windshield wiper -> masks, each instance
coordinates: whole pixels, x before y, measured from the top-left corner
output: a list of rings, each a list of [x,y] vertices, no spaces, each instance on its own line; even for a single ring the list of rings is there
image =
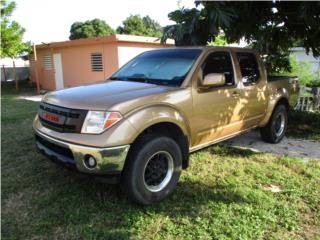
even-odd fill
[[[110,80],[123,81],[129,81],[142,82],[144,83],[148,81],[148,79],[143,77],[113,77],[109,78]]]
[[[123,81],[127,80],[126,79],[117,77],[110,77],[109,80]]]
[[[146,83],[157,85],[163,85],[168,86],[173,85],[177,85],[177,82],[175,81],[163,79],[158,79],[143,77],[128,77],[128,80],[131,81]]]
[[[177,79],[172,80],[162,79],[157,79],[149,78],[141,76],[141,77],[136,76],[131,76],[129,77],[111,77],[110,80],[123,81],[131,81],[136,82],[147,83],[157,85],[174,86],[178,86],[180,82],[180,80],[175,80]]]
[[[149,83],[149,79],[145,77],[128,77],[126,78],[130,81],[140,82],[145,83]]]

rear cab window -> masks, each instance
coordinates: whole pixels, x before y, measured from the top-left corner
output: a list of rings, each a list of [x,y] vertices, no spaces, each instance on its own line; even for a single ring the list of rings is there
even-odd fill
[[[258,63],[255,54],[251,53],[243,52],[240,52],[236,53],[240,68],[242,77],[242,81],[245,86],[251,85],[256,83],[260,80],[260,75]]]

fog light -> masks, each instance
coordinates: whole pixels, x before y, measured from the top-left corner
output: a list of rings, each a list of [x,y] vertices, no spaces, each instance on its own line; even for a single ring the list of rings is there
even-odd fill
[[[91,169],[95,167],[97,164],[96,160],[93,156],[89,155],[86,155],[84,161],[84,162],[86,166],[86,167]]]

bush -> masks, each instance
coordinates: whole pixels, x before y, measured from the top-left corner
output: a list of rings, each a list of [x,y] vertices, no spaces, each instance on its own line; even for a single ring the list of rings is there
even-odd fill
[[[314,74],[311,69],[311,65],[310,63],[305,61],[303,62],[298,62],[295,57],[291,56],[289,59],[290,64],[291,68],[291,72],[285,72],[281,73],[284,74],[292,76],[298,76],[300,84],[304,86],[307,85],[309,85],[313,83],[320,84],[319,81],[319,76],[318,74]]]
[[[320,70],[318,70],[313,76],[313,80],[312,80],[305,85],[309,87],[315,86],[313,87],[320,87]]]

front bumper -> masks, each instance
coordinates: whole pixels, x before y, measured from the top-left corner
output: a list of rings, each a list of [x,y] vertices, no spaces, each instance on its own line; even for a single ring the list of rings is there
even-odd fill
[[[39,150],[45,155],[64,164],[73,166],[80,172],[98,175],[115,174],[120,173],[123,169],[126,158],[130,145],[125,145],[121,146],[104,148],[96,147],[92,147],[74,144],[56,139],[42,133],[38,130],[34,129],[36,137],[36,144]],[[92,168],[87,167],[85,163],[85,158],[89,156],[93,156],[96,160],[96,166]]]

